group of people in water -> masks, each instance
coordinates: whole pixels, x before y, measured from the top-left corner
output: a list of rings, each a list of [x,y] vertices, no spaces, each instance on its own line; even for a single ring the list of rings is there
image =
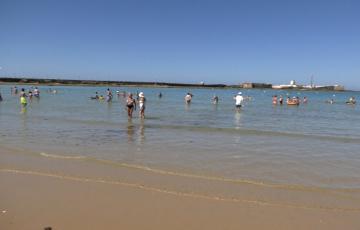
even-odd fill
[[[131,92],[126,99],[126,106],[129,119],[130,117],[131,119],[134,110],[136,110],[137,106],[137,102],[139,105],[139,115],[141,118],[145,118],[145,109],[146,99],[143,92],[140,92],[138,95],[137,99],[133,98],[133,94]]]
[[[295,105],[306,104],[308,103],[308,99],[305,95],[302,100],[298,97],[295,97],[295,96],[291,98],[289,97],[287,97],[286,102],[287,105]],[[272,104],[274,105],[278,105],[278,104],[282,105],[284,104],[284,100],[282,96],[279,96],[275,95],[273,96],[272,97]],[[347,104],[351,105],[355,105],[356,104],[356,100],[354,96],[350,97],[348,101],[344,102]],[[332,104],[336,103],[334,99],[330,99],[331,100],[324,101],[327,103]]]
[[[106,91],[106,97],[105,97],[102,95],[99,96],[97,91],[95,94],[95,96],[91,97],[90,98],[94,100],[105,100],[105,98],[107,102],[108,102],[112,101],[113,97],[112,91],[108,88]]]
[[[289,105],[300,105],[300,103],[307,104],[308,100],[306,96],[304,97],[302,101],[301,100],[299,97],[293,96],[295,97],[287,97],[286,100],[286,104]],[[283,96],[280,95],[279,98],[277,95],[273,95],[275,96],[272,96],[272,104],[275,105],[282,105],[284,104],[284,100]]]
[[[139,106],[139,114],[140,118],[145,118],[146,98],[143,92],[137,93],[135,99],[132,93],[127,93],[124,91],[116,91],[116,95],[120,98],[123,96],[127,112],[129,118],[132,118],[134,109],[135,111]],[[27,90],[21,87],[20,93],[18,88],[15,86],[11,88],[11,95],[19,95],[20,100],[20,104],[24,107],[26,107],[28,98],[30,101],[33,97],[40,98],[40,92],[38,87],[32,87]],[[294,105],[307,104],[308,100],[306,96],[301,100],[299,97],[287,97],[285,103],[284,100],[283,96],[273,95],[272,98],[272,105],[282,105],[286,103],[288,105]],[[90,97],[91,99],[100,101],[105,100],[110,103],[113,99],[113,94],[109,87],[106,91],[106,97],[99,95],[97,91],[94,96]],[[243,105],[245,99],[250,99],[250,97],[243,97],[242,92],[238,92],[233,98],[235,101],[235,106],[236,110],[240,110]],[[183,99],[188,106],[190,104],[194,96],[192,93],[188,92]],[[355,105],[357,100],[352,95],[346,103],[346,104]],[[219,97],[216,95],[214,95],[211,100],[213,104],[219,104]],[[332,104],[336,102],[333,99],[327,101],[325,102]],[[57,93],[57,91],[49,89],[49,93]],[[161,91],[158,95],[158,98],[162,98],[162,94]],[[4,100],[0,92],[0,94],[0,101]]]
[[[349,105],[354,105],[356,104],[356,100],[354,96],[353,96],[349,98],[348,101],[344,102]],[[335,100],[334,99],[330,99],[330,100],[325,101],[326,103],[331,104],[335,104]]]
[[[127,94],[125,91],[121,92],[120,91],[116,91],[116,93],[119,99],[121,97],[126,98],[125,102],[128,116],[131,119],[133,115],[133,111],[137,109],[137,103],[139,106],[139,114],[141,118],[145,118],[145,108],[146,100],[145,96],[143,92],[137,93],[137,99],[133,98],[133,94],[131,93]],[[104,98],[101,94],[100,97],[96,91],[95,96],[91,97],[90,98],[94,100],[106,100],[107,102],[111,102],[113,98],[113,96],[112,91],[108,88],[106,92],[106,98]],[[160,99],[162,96],[161,91],[158,95]]]
[[[23,88],[19,91],[17,87],[15,86],[11,88],[11,94],[14,95],[18,95],[19,93],[20,103],[23,107],[27,106],[28,102],[27,99],[32,100],[33,97],[38,98],[40,98],[40,92],[38,88],[39,87],[32,87],[26,92],[27,91]]]
[[[235,107],[238,109],[240,109],[242,106],[245,98],[242,96],[242,92],[237,92],[239,93],[232,98],[235,100]],[[190,104],[193,97],[193,94],[192,94],[188,92],[185,96],[184,99],[184,100],[186,104]],[[219,100],[219,97],[216,95],[215,94],[212,98],[212,103],[214,104],[218,104]]]

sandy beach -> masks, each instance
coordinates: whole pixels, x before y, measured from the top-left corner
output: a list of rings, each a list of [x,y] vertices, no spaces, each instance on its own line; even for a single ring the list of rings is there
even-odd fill
[[[82,159],[70,160],[66,157],[46,156],[11,148],[2,147],[0,156],[1,200],[0,229],[42,229],[49,226],[53,229],[338,229],[359,229],[360,199],[359,190],[339,190],[333,191],[295,187],[284,187],[267,184],[256,184],[244,181],[227,181],[223,178],[186,174],[140,167],[124,164],[110,165],[106,162],[94,162]]]
[[[0,1],[0,153],[0,230],[178,230],[360,230],[360,84],[359,1],[174,1],[6,1]]]

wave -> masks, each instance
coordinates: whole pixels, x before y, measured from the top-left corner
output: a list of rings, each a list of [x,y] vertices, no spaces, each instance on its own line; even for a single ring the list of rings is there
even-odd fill
[[[193,179],[222,182],[236,184],[244,184],[263,187],[278,189],[287,190],[291,190],[309,192],[319,192],[332,193],[335,195],[346,196],[342,194],[337,194],[337,192],[349,192],[358,191],[358,188],[334,188],[322,187],[310,186],[291,184],[278,184],[259,181],[254,180],[229,178],[218,176],[213,176],[197,174],[167,170],[149,167],[147,166],[115,161],[84,156],[67,156],[51,154],[41,153],[39,155],[44,157],[48,157],[60,159],[73,160],[82,160],[114,166],[144,171],[156,174],[181,177]]]
[[[60,159],[85,159],[88,157],[84,156],[70,156],[62,155],[50,154],[42,152],[38,154],[42,155],[40,156],[46,157]]]
[[[252,129],[242,128],[229,128],[219,127],[199,126],[193,125],[195,126],[181,125],[163,125],[149,124],[144,127],[148,128],[169,129],[203,132],[219,132],[231,134],[251,135],[258,136],[269,136],[288,137],[295,138],[316,139],[321,140],[336,141],[346,143],[360,143],[360,138],[356,137],[339,136],[325,135],[311,134],[281,131],[265,130]]]
[[[204,199],[209,200],[236,203],[246,203],[254,205],[268,206],[272,206],[288,208],[305,209],[318,210],[338,212],[360,212],[360,208],[337,207],[325,206],[305,205],[289,203],[284,203],[253,199],[253,200],[213,195],[179,191],[175,190],[171,190],[150,186],[142,184],[126,182],[117,180],[107,180],[99,178],[80,177],[76,176],[65,175],[49,173],[45,172],[33,171],[29,171],[17,169],[10,169],[2,168],[0,171],[2,173],[7,173],[27,175],[47,177],[58,179],[74,181],[90,183],[98,183],[103,184],[118,185],[152,192],[156,192],[170,195],[183,197],[187,197],[195,199]]]

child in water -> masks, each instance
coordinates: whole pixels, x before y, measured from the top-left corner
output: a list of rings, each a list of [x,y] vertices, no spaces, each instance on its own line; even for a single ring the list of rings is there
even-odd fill
[[[27,101],[26,96],[27,98],[25,91],[24,87],[23,89],[22,87],[20,94],[20,101],[21,105],[25,107],[27,105]]]

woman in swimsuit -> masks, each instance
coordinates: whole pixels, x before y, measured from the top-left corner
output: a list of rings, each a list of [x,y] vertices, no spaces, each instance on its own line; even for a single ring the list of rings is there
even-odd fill
[[[140,117],[143,118],[146,116],[144,114],[145,110],[145,106],[146,98],[144,97],[144,93],[142,92],[140,92],[139,97],[139,101],[140,113]]]
[[[131,93],[130,93],[126,101],[126,105],[129,118],[133,117],[132,116],[132,115],[134,108],[136,111],[136,102]]]

